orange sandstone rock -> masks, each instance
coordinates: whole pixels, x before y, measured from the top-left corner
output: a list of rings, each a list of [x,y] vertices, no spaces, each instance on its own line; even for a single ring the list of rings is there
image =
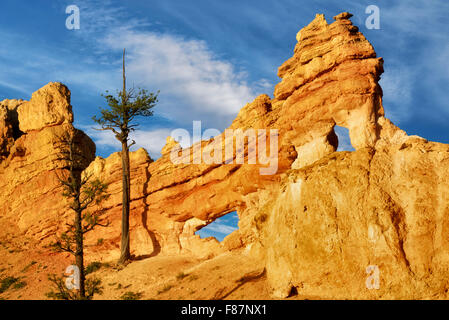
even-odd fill
[[[22,234],[41,240],[50,237],[65,224],[66,219],[70,213],[67,209],[65,200],[62,196],[62,190],[57,179],[56,172],[62,168],[63,164],[56,161],[59,150],[55,146],[58,137],[65,132],[77,130],[72,125],[73,117],[70,104],[70,93],[64,85],[57,83],[51,83],[34,94],[29,102],[14,100],[1,101],[0,111],[6,104],[13,115],[0,124],[0,132],[7,132],[9,146],[2,153],[6,156],[0,160],[0,219],[9,219],[14,222]],[[92,160],[95,154],[95,145],[88,136],[80,131],[78,146],[85,156],[84,163],[86,167]]]
[[[295,290],[303,295],[331,298],[448,298],[449,243],[446,239],[449,209],[449,146],[408,135],[385,118],[379,81],[384,65],[367,40],[350,21],[351,13],[340,13],[329,25],[321,14],[298,33],[293,56],[278,68],[280,82],[275,88],[273,100],[267,95],[261,95],[243,107],[228,129],[245,131],[250,137],[239,147],[233,147],[237,139],[226,140],[226,131],[213,139],[200,142],[183,150],[170,136],[159,160],[153,161],[143,149],[131,152],[131,247],[133,255],[141,257],[188,252],[199,257],[208,257],[230,250],[238,250],[264,263],[273,296],[284,298]],[[73,130],[69,90],[61,84],[51,83],[34,93],[30,102],[0,102],[0,219],[16,227],[25,235],[39,240],[48,239],[61,228],[69,216],[54,173],[62,167],[55,161],[54,138],[64,131]],[[97,228],[86,236],[87,255],[98,260],[117,259],[119,254],[121,207],[121,153],[115,153],[105,159],[98,157],[94,160],[95,146],[87,136],[82,136],[79,146],[85,148],[86,172],[109,183],[110,198],[103,205],[112,224],[107,228]],[[249,164],[251,132],[258,129],[271,140],[277,137],[278,146],[269,145],[264,151],[277,153],[277,166],[272,175],[261,175],[262,163]],[[236,210],[240,216],[239,228],[220,243],[214,239],[200,239],[194,232],[225,214]],[[354,152],[336,152],[338,139],[334,131],[335,124],[348,128]],[[219,162],[194,164],[196,150],[217,152]],[[369,288],[372,267],[379,271],[379,289]],[[237,163],[239,151],[244,150],[243,163]],[[15,110],[18,114],[18,122],[13,121]],[[172,155],[178,156],[178,162],[172,162]]]

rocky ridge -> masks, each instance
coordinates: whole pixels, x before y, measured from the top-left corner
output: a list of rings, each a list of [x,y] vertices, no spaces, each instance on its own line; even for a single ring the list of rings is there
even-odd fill
[[[379,81],[383,68],[382,58],[377,57],[373,47],[351,22],[349,13],[341,13],[329,25],[321,14],[298,33],[293,56],[279,67],[278,74],[282,80],[276,85],[273,99],[263,94],[242,108],[229,129],[277,129],[278,159],[276,173],[269,175],[260,175],[261,163],[249,164],[247,152],[244,164],[225,164],[227,143],[221,143],[222,161],[210,164],[174,163],[169,156],[178,145],[170,136],[160,158],[154,162],[143,148],[131,153],[131,247],[136,257],[189,253],[205,259],[234,249],[262,262],[274,297],[285,298],[293,292],[327,298],[447,298],[448,241],[445,236],[449,210],[449,146],[408,135],[385,118]],[[50,83],[33,94],[30,101],[6,100],[0,103],[0,220],[11,227],[10,231],[46,244],[60,228],[68,215],[55,174],[62,166],[55,160],[54,137],[66,131],[74,130],[69,91],[63,84]],[[121,192],[120,153],[115,153],[105,159],[95,156],[95,145],[85,134],[80,142],[86,156],[86,171],[108,182],[111,196],[104,205],[111,224],[108,228],[96,230],[87,236],[87,254],[102,260],[117,259],[120,232]],[[239,228],[220,243],[214,239],[200,239],[194,232],[230,211],[237,211],[240,219]],[[334,131],[336,125],[348,128],[354,152],[337,152],[338,139]],[[378,290],[367,289],[367,268],[373,266],[379,271],[380,282]],[[185,149],[188,162],[192,162],[198,145]],[[204,149],[220,140],[216,138],[198,143]],[[236,150],[232,150],[231,159],[236,160]],[[225,132],[219,137],[225,142]],[[275,138],[268,133],[267,140]]]

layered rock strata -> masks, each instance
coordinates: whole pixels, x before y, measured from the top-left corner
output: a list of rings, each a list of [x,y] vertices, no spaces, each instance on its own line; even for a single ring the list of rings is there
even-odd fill
[[[237,138],[227,139],[227,131],[210,140],[198,142],[184,150],[170,136],[160,158],[154,162],[143,148],[131,153],[131,246],[133,255],[141,257],[188,252],[204,258],[229,250],[238,250],[264,262],[268,281],[275,297],[285,297],[293,293],[328,298],[447,298],[448,243],[446,238],[449,208],[449,146],[408,135],[385,118],[379,81],[384,66],[371,45],[351,22],[349,13],[341,13],[329,25],[321,14],[298,33],[293,56],[280,66],[278,74],[282,81],[276,85],[273,98],[263,94],[242,108],[228,129],[246,133],[246,138],[238,145]],[[55,157],[54,139],[59,133],[74,130],[69,91],[63,84],[51,83],[33,94],[30,101],[7,100],[0,103],[0,220],[7,221],[27,237],[48,241],[69,216],[54,174],[61,168]],[[87,235],[87,253],[99,259],[116,259],[119,253],[121,202],[121,154],[115,153],[107,158],[94,158],[95,146],[86,135],[79,144],[84,150],[86,171],[108,183],[111,196],[103,205],[112,224],[107,228],[100,228]],[[237,211],[240,217],[239,228],[220,243],[214,239],[200,239],[194,232],[231,211]],[[266,155],[275,155],[275,170],[268,171],[268,164],[251,160],[252,143],[261,137],[268,143],[261,150]],[[337,152],[338,139],[334,131],[336,125],[347,128],[355,152]]]

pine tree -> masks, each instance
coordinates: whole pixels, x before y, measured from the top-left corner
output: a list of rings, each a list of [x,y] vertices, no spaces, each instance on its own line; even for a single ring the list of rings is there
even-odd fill
[[[50,276],[48,279],[56,285],[56,292],[51,292],[47,295],[52,298],[69,300],[76,299],[91,299],[95,293],[99,293],[100,281],[95,279],[86,283],[84,263],[84,234],[92,230],[97,226],[106,226],[109,224],[101,222],[101,215],[104,213],[99,206],[101,202],[108,198],[107,189],[107,185],[98,179],[93,179],[91,174],[82,174],[85,164],[84,156],[80,148],[81,138],[82,132],[76,129],[72,132],[67,132],[57,138],[54,144],[55,149],[60,150],[58,154],[57,160],[62,162],[64,166],[62,171],[58,175],[58,179],[63,187],[63,196],[69,199],[69,208],[75,213],[73,223],[66,223],[68,228],[58,239],[53,245],[54,250],[68,252],[75,257],[75,262],[79,272],[79,290],[74,293],[67,289],[64,284],[63,279],[54,275]],[[95,205],[97,210],[93,213],[88,210]]]
[[[139,124],[135,122],[137,117],[149,117],[153,115],[152,107],[156,106],[158,93],[150,93],[144,89],[135,90],[134,88],[126,89],[125,60],[125,48],[123,51],[123,87],[121,91],[117,91],[117,96],[111,95],[107,90],[104,96],[108,104],[108,108],[100,108],[101,117],[94,116],[93,120],[102,127],[98,130],[109,130],[113,132],[117,140],[121,143],[122,173],[122,214],[121,253],[118,263],[123,264],[130,260],[129,227],[130,201],[130,170],[129,151],[131,146],[135,144],[134,140],[130,143],[129,135]]]

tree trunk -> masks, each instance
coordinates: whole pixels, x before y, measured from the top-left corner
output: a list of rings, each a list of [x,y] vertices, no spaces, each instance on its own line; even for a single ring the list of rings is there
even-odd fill
[[[121,246],[121,255],[119,260],[119,264],[123,264],[130,259],[130,249],[129,226],[130,198],[130,169],[129,152],[128,148],[127,141],[122,142],[122,223]]]
[[[122,135],[121,139],[122,147],[122,213],[122,223],[121,246],[121,255],[119,260],[119,264],[125,264],[130,258],[129,223],[130,199],[130,163],[129,159],[128,136],[128,130],[125,134],[124,128],[122,128]],[[125,48],[123,51],[123,82],[122,101],[122,105],[126,110],[126,87],[125,64]],[[127,131],[127,119],[125,115],[124,122]]]
[[[75,255],[76,265],[79,270],[79,299],[82,300],[86,298],[85,289],[85,275],[84,270],[83,247],[83,234],[82,229],[81,212],[76,211],[75,226],[76,248]]]

